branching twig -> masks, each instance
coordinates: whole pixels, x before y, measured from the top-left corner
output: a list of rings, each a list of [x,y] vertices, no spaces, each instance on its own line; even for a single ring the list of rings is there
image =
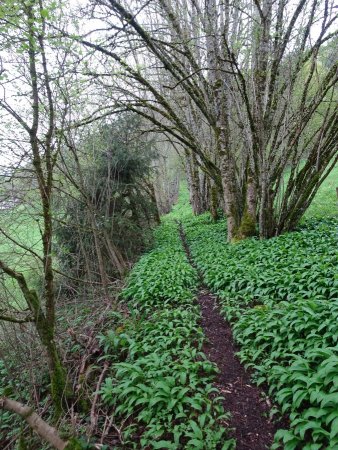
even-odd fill
[[[96,405],[98,400],[100,388],[105,375],[109,367],[109,362],[105,360],[104,366],[97,383],[95,394],[92,404],[90,414],[90,435],[92,435],[94,431],[97,424],[97,416],[95,413]]]

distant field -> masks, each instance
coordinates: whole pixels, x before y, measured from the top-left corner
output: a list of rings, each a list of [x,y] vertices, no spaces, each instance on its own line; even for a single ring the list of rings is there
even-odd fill
[[[336,165],[335,169],[330,173],[320,188],[317,194],[309,208],[305,214],[305,218],[330,216],[338,214],[338,201],[336,191],[336,187],[338,187],[338,165]]]
[[[17,207],[10,210],[0,210],[0,228],[9,236],[17,242],[17,244],[13,242],[0,232],[0,259],[15,270],[24,273],[31,282],[35,287],[39,276],[39,265],[37,259],[19,245],[34,250],[37,254],[41,254],[41,235],[39,229],[38,220],[35,220],[36,214],[30,214],[24,207]],[[15,281],[4,275],[0,297],[0,302],[5,303],[9,301],[12,305],[16,301],[21,305],[21,293]]]

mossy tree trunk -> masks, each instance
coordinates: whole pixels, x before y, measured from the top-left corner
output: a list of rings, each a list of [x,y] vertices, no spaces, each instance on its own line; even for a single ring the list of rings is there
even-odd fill
[[[188,182],[188,186],[190,195],[190,201],[194,214],[197,215],[204,213],[203,204],[203,196],[201,190],[199,171],[196,155],[186,150],[186,169]]]
[[[219,190],[216,184],[211,181],[213,180],[210,180],[210,213],[213,220],[215,223],[219,218],[218,211],[219,197],[218,199]]]
[[[55,417],[58,418],[62,412],[63,400],[71,394],[67,381],[67,373],[64,367],[55,341],[56,303],[54,288],[54,275],[52,255],[53,225],[52,210],[53,174],[60,143],[56,135],[55,113],[54,106],[54,94],[50,83],[51,79],[48,69],[47,54],[45,50],[46,34],[46,16],[42,0],[18,3],[18,14],[21,18],[24,31],[20,30],[26,38],[23,49],[27,57],[27,72],[31,101],[31,124],[26,120],[26,116],[20,116],[20,112],[2,105],[12,116],[29,136],[30,149],[32,157],[31,161],[35,178],[38,188],[42,220],[40,227],[42,239],[42,256],[29,249],[34,256],[40,260],[43,273],[43,290],[40,296],[35,290],[30,289],[27,281],[23,274],[8,266],[4,261],[0,261],[0,269],[8,276],[15,280],[19,286],[29,311],[29,316],[28,320],[34,323],[42,345],[46,352],[51,385],[51,395],[55,410]],[[16,322],[15,317],[6,317],[10,321]]]
[[[50,322],[51,313],[49,304],[48,310],[43,305],[40,298],[35,291],[29,288],[26,280],[23,274],[12,269],[0,260],[0,270],[17,282],[29,309],[31,313],[30,321],[34,322],[40,341],[46,352],[48,368],[50,377],[51,387],[51,395],[53,402],[56,420],[61,415],[63,407],[63,400],[71,396],[71,392],[67,380],[67,373],[63,365],[55,340],[55,322]],[[8,321],[16,321],[8,317]],[[47,315],[47,310],[50,313]]]
[[[55,341],[55,325],[56,321],[55,308],[54,276],[52,254],[53,226],[51,208],[53,188],[53,174],[57,152],[54,141],[56,132],[54,103],[45,48],[46,24],[41,1],[36,4],[28,4],[26,11],[28,20],[29,40],[29,71],[31,80],[33,104],[33,120],[30,132],[30,141],[33,157],[33,164],[38,184],[43,214],[43,231],[42,235],[43,249],[44,289],[43,297],[45,313],[43,315],[41,301],[35,293],[35,298],[38,308],[34,312],[36,319],[36,327],[42,343],[46,350],[51,383],[51,393],[55,409],[56,418],[61,415],[63,399],[70,396],[70,389],[67,382],[67,375],[66,370],[63,366]],[[42,67],[43,75],[43,82],[46,92],[45,106],[47,113],[47,130],[45,134],[43,149],[41,147],[39,134],[41,102],[39,93],[37,61],[37,57],[41,57],[39,63]],[[37,33],[35,24],[41,22],[41,31]],[[35,5],[38,9],[34,10]]]
[[[244,191],[243,196],[244,202],[243,211],[240,219],[240,223],[238,229],[236,233],[235,240],[239,240],[243,239],[257,235],[257,192],[256,183],[251,170],[250,167],[247,167],[246,174],[246,182]]]

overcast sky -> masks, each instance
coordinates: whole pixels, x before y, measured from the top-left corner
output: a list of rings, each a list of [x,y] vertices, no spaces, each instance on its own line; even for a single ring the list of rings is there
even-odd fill
[[[27,133],[24,132],[18,123],[9,133],[2,120],[2,126],[0,129],[0,166],[5,167],[19,161],[19,149],[16,145],[17,141],[21,146],[23,140],[27,139]],[[84,20],[81,24],[81,32],[88,32],[94,28],[99,28],[100,21],[92,21]],[[79,8],[88,5],[88,0],[69,0],[68,4],[71,10],[75,10]],[[25,107],[25,96],[23,95],[19,98],[22,103],[18,103],[18,97],[16,97],[16,109],[22,111]],[[318,26],[314,26],[312,32],[313,38],[320,31],[320,23]],[[7,99],[13,89],[11,87],[7,86],[6,91]],[[0,54],[5,60],[8,55],[2,50],[0,50]],[[291,11],[295,4],[293,0],[290,0]],[[2,89],[0,87],[0,98],[3,98],[4,94]],[[5,134],[9,140],[4,141]]]

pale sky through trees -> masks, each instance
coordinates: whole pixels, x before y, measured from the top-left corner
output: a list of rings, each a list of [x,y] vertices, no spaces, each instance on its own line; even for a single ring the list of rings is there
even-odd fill
[[[25,142],[26,137],[20,127],[10,119],[9,123],[12,123],[10,131],[6,125],[2,127],[0,138],[0,169],[8,167],[19,162],[22,154],[22,149],[19,149],[16,144],[22,145],[23,141]],[[105,22],[98,19],[89,19],[86,17],[81,17],[81,13],[75,15],[80,16],[78,21],[81,34],[90,33],[90,40],[94,40],[100,35],[94,30],[105,28]],[[18,107],[21,111],[25,104],[25,101],[22,94],[14,99],[12,95],[15,91],[15,87],[8,83],[6,84],[6,93],[3,86],[0,87],[0,97],[8,99],[10,103],[15,102],[17,109]],[[90,5],[89,0],[69,0],[67,3],[67,15],[71,15]],[[320,19],[318,22],[313,24],[311,31],[314,41],[320,31],[321,27]],[[293,12],[297,2],[290,2],[287,6],[289,14]],[[5,59],[8,55],[8,51],[0,49],[0,56]],[[138,17],[142,24],[142,11]],[[68,31],[72,30],[68,25]],[[118,47],[116,50],[119,51]]]
[[[4,111],[1,111],[0,120],[2,120],[2,125],[0,133],[0,175],[4,173],[7,174],[10,167],[20,165],[24,160],[22,146],[29,148],[29,143],[26,134],[14,119],[5,114],[6,118],[4,122],[3,117]],[[22,113],[22,110],[29,105],[25,100],[24,95],[17,96],[18,93],[16,89],[15,82],[16,77],[11,76],[15,83],[8,82],[4,85],[0,85],[0,99],[8,101],[14,108]],[[16,63],[10,64],[11,52],[3,48],[0,48],[0,72],[5,68],[6,72],[14,73]],[[88,4],[87,0],[70,0],[67,2],[70,7],[68,11],[76,11]],[[91,23],[87,21],[83,21],[81,25],[82,30],[86,29],[86,23]],[[47,61],[51,64],[51,61]]]

